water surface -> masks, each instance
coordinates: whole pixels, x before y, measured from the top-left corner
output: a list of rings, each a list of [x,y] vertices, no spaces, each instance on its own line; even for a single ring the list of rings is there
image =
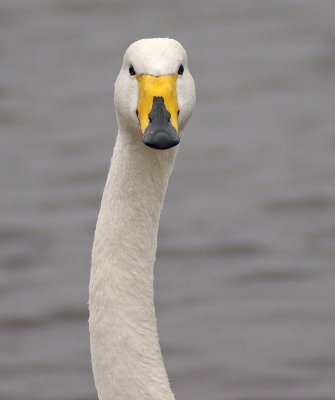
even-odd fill
[[[1,59],[0,80],[1,161],[0,294],[0,400],[96,400],[89,355],[87,299],[91,245],[100,201],[116,134],[116,123],[113,107],[113,86],[127,45],[140,37],[169,36],[180,40],[188,50],[190,67],[196,81],[198,100],[196,109],[182,143],[170,183],[161,223],[155,285],[159,330],[163,352],[176,400],[335,400],[335,156],[334,115],[335,93],[335,2],[325,1],[186,1],[34,0],[7,0],[0,4]]]

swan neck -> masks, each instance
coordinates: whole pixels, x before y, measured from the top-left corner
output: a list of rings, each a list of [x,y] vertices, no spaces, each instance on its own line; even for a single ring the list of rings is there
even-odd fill
[[[176,149],[161,151],[150,149],[137,139],[132,139],[130,135],[119,131],[103,196],[94,239],[89,294],[91,355],[94,378],[100,400],[174,400],[163,362],[158,339],[154,305],[153,270],[157,244],[157,235],[160,216],[166,190],[176,153]]]

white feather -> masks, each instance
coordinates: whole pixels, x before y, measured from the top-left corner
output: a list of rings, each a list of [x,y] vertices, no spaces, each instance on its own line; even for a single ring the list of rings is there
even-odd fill
[[[128,69],[131,63],[137,72],[156,75],[174,74],[182,62],[186,71],[178,78],[177,91],[177,99],[180,110],[179,123],[180,129],[184,128],[191,114],[195,101],[194,83],[188,69],[185,50],[177,41],[170,39],[143,39],[132,44],[125,53],[123,64],[115,85],[115,104],[119,126],[119,131],[103,196],[94,239],[89,294],[89,304],[90,316],[89,320],[92,366],[99,400],[174,400],[163,362],[158,339],[154,305],[153,272],[157,243],[157,235],[160,215],[169,178],[178,148],[161,151],[152,149],[143,144],[142,135],[136,115],[138,96],[137,81],[129,75]]]

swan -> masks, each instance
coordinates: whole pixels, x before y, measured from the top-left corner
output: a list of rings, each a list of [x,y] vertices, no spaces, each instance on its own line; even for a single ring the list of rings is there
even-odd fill
[[[92,369],[99,400],[174,400],[162,358],[158,337],[154,305],[153,270],[156,252],[159,220],[168,182],[177,151],[181,131],[185,128],[195,104],[195,86],[187,64],[186,52],[180,43],[170,38],[152,38],[137,41],[130,45],[124,56],[123,63],[115,84],[114,104],[119,128],[108,176],[103,195],[94,238],[89,289],[89,322]]]

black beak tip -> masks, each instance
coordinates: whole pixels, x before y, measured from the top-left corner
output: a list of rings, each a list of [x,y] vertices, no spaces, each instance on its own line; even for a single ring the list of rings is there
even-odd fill
[[[170,112],[166,109],[163,97],[153,97],[153,103],[152,108],[149,114],[149,118],[150,122],[145,131],[143,139],[144,144],[150,147],[155,149],[164,150],[169,149],[179,144],[180,140],[175,128],[173,126],[170,121],[171,116]]]
[[[143,143],[148,146],[152,148],[160,150],[164,150],[169,149],[179,144],[180,140],[179,136],[175,133],[174,135],[169,132],[166,132],[162,130],[154,133],[156,134],[152,135],[145,134],[143,138]]]

